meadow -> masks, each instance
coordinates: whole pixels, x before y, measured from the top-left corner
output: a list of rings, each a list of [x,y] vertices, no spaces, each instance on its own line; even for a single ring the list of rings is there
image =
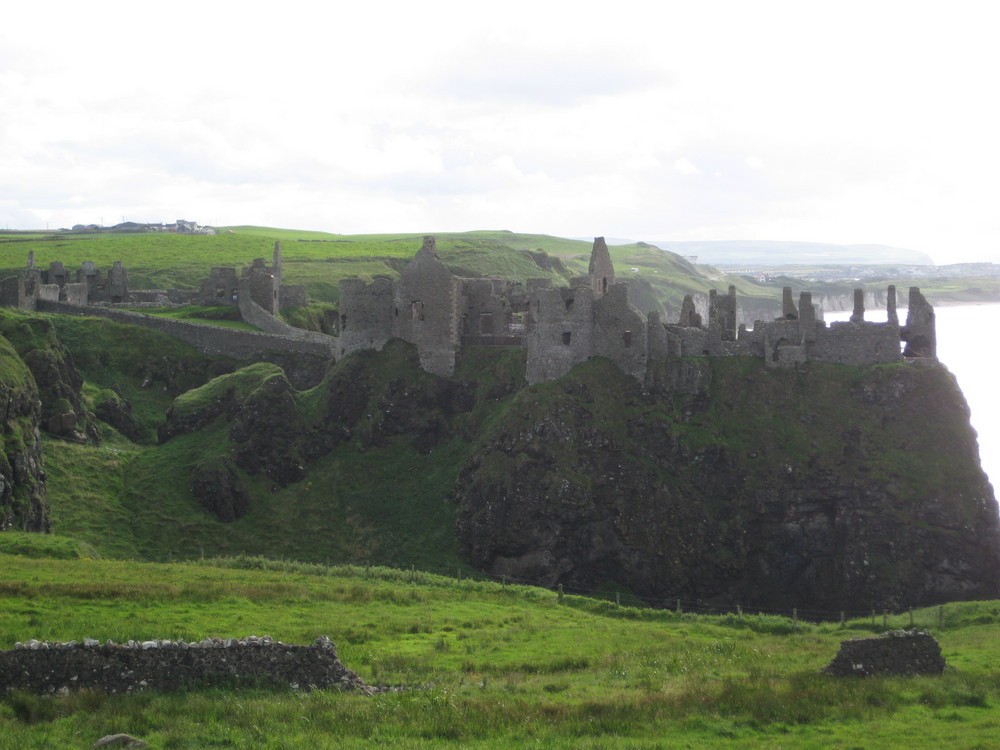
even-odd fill
[[[916,624],[932,628],[950,665],[943,677],[835,679],[818,672],[836,652],[840,639],[870,634],[870,621],[814,624],[772,616],[710,616],[641,609],[534,588],[375,567],[310,565],[241,557],[170,564],[0,555],[5,574],[0,589],[0,648],[34,637],[52,640],[235,637],[266,634],[289,643],[308,643],[321,633],[333,638],[343,662],[368,682],[405,688],[369,697],[331,691],[191,689],[174,693],[109,696],[91,691],[61,696],[8,695],[0,700],[0,748],[82,747],[109,733],[126,732],[161,748],[437,747],[731,747],[994,747],[1000,722],[999,602],[958,603],[915,613]],[[909,625],[906,615],[889,619],[889,627]]]

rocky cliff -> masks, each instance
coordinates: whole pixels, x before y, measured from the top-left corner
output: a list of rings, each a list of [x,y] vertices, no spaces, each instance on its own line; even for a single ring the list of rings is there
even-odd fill
[[[50,526],[47,506],[45,500],[45,477],[42,468],[39,426],[41,415],[41,404],[36,386],[29,370],[6,339],[0,335],[0,418],[4,426],[4,441],[0,456],[0,530],[48,531]]]
[[[797,370],[765,371],[761,363],[735,358],[705,359],[662,364],[645,388],[604,361],[592,361],[555,382],[523,390],[513,398],[502,420],[495,420],[461,472],[454,494],[459,505],[458,532],[466,558],[483,569],[528,580],[587,589],[613,583],[665,604],[676,598],[720,603],[827,610],[907,606],[996,595],[1000,542],[995,495],[979,465],[976,441],[962,393],[944,366],[897,365],[862,368],[813,364]]]
[[[380,352],[360,351],[335,364],[320,384],[302,392],[279,366],[259,363],[210,380],[219,363],[137,353],[134,340],[116,348],[87,327],[58,338],[46,320],[11,316],[0,321],[0,411],[5,421],[5,446],[0,461],[0,523],[4,528],[49,529],[38,430],[54,415],[74,412],[68,435],[85,441],[105,421],[126,434],[132,408],[122,395],[143,396],[142,430],[150,430],[154,404],[179,393],[159,431],[161,443],[134,455],[120,481],[100,484],[129,515],[135,548],[154,559],[216,550],[431,567],[455,566],[458,553],[479,569],[532,582],[590,590],[612,585],[668,606],[675,600],[831,611],[899,607],[999,595],[1000,530],[994,493],[982,471],[965,401],[948,369],[935,363],[855,367],[817,363],[773,370],[749,358],[688,358],[653,364],[643,384],[603,359],[590,360],[557,380],[527,387],[523,351],[479,349],[464,350],[451,379],[423,372],[415,348],[395,339]],[[83,399],[80,377],[92,378],[110,368],[99,388]],[[58,502],[80,502],[67,475]],[[170,382],[147,388],[154,374],[175,373]],[[33,371],[52,374],[44,394]]]

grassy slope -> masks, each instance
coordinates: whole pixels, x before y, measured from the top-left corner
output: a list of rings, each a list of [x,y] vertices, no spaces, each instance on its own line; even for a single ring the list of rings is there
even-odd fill
[[[335,640],[342,660],[369,682],[411,686],[409,690],[369,698],[333,692],[203,691],[106,697],[95,693],[40,698],[19,694],[0,699],[0,749],[88,745],[104,734],[126,731],[159,747],[428,747],[457,742],[474,747],[893,747],[990,747],[1000,721],[1000,650],[997,637],[1000,602],[947,605],[942,623],[938,608],[914,613],[916,623],[934,629],[951,667],[942,678],[835,680],[817,674],[836,652],[839,640],[871,631],[870,622],[812,625],[770,617],[709,617],[630,609],[541,590],[389,570],[272,564],[251,560],[163,565],[0,556],[5,573],[0,589],[0,648],[33,637],[55,640],[234,637],[267,633],[286,642],[306,643],[323,633]],[[905,615],[889,620],[890,628],[910,624]]]
[[[483,393],[481,407],[463,416],[460,431],[429,453],[422,455],[409,446],[406,436],[363,445],[364,432],[371,429],[366,420],[378,418],[377,408],[356,428],[357,436],[310,466],[304,479],[282,488],[262,476],[239,475],[253,497],[251,513],[233,523],[222,523],[201,509],[192,495],[192,468],[207,459],[228,454],[233,446],[225,416],[192,433],[180,435],[161,445],[134,445],[107,429],[102,447],[82,446],[49,439],[45,445],[49,500],[56,532],[88,541],[103,556],[161,560],[243,552],[322,562],[373,562],[451,571],[460,565],[453,531],[455,508],[450,492],[472,446],[457,435],[470,433],[498,407],[488,397],[497,380],[516,378],[523,370],[523,358],[508,352],[484,352],[464,359],[460,376],[477,381]],[[117,348],[111,339],[120,327],[96,320],[92,336],[78,319],[62,321],[81,371],[100,388],[115,384],[134,401],[134,412],[152,435],[169,407],[181,418],[235,393],[244,397],[265,378],[281,371],[276,366],[264,363],[247,366],[173,398],[160,382],[141,388],[148,376],[145,357],[176,358],[184,375],[182,390],[207,379],[208,365],[181,359],[185,349],[161,349],[151,340],[152,350],[123,336],[126,349]],[[324,419],[328,392],[324,385],[297,395],[298,422],[305,428],[313,420]],[[371,381],[376,390],[405,372],[402,348],[392,346],[377,359],[378,374]],[[411,371],[410,378],[432,378],[425,374]]]

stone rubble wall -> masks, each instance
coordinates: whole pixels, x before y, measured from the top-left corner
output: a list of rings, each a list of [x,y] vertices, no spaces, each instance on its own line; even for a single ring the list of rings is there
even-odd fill
[[[823,669],[824,673],[835,676],[909,675],[933,675],[942,673],[946,665],[938,642],[926,632],[901,630],[888,632],[879,637],[847,640],[841,642],[840,650],[834,659]]]
[[[270,638],[249,636],[240,640],[213,638],[195,642],[152,641],[102,644],[89,637],[81,642],[51,643],[34,640],[15,644],[14,650],[0,651],[0,692],[23,690],[39,694],[60,694],[79,689],[93,689],[112,694],[144,690],[167,691],[189,686],[269,686],[296,689],[330,688],[374,692],[355,673],[340,662],[334,644],[322,635],[310,646],[284,644]]]

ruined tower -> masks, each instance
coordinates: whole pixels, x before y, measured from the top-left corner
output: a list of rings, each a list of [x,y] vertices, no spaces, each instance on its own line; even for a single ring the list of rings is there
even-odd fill
[[[588,271],[591,285],[597,297],[607,294],[608,290],[615,282],[615,275],[608,248],[604,237],[595,237]]]

